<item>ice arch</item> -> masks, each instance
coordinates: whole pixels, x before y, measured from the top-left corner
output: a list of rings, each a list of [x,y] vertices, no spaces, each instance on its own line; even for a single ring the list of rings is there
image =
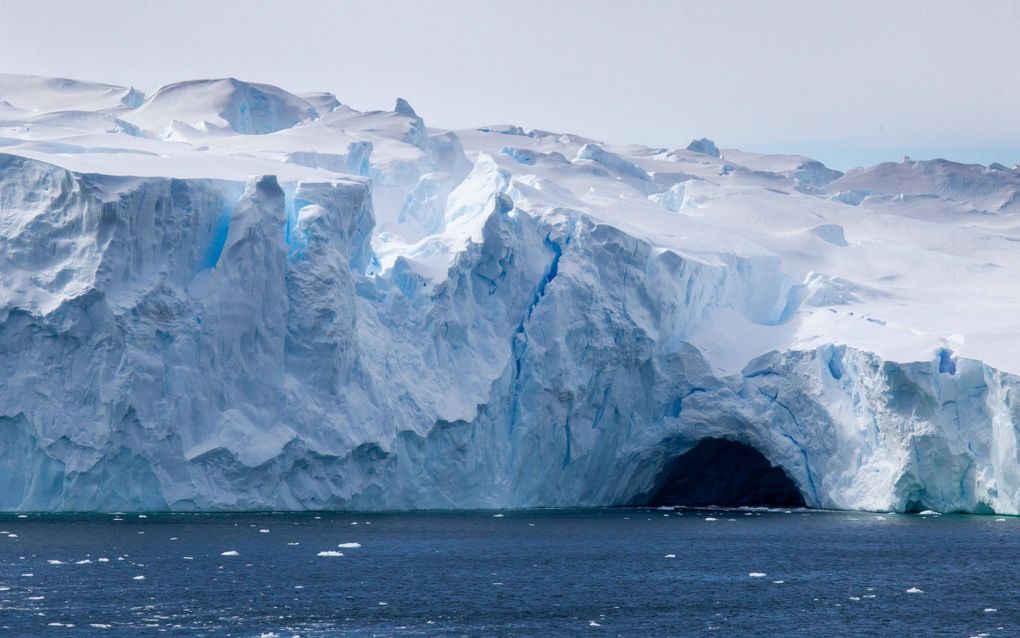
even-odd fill
[[[694,506],[752,506],[803,507],[805,503],[803,496],[793,481],[781,467],[773,466],[764,455],[752,446],[727,439],[706,438],[684,453],[669,461],[659,475],[653,488],[647,496],[646,504],[656,506],[671,505]]]

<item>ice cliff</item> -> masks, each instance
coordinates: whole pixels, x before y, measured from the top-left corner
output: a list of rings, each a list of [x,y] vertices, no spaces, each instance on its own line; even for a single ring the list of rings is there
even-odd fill
[[[1020,342],[1015,329],[1020,310],[1020,172],[936,160],[886,164],[842,174],[806,157],[746,154],[699,139],[685,149],[629,146],[506,125],[459,131],[431,129],[404,99],[391,111],[358,112],[328,93],[297,96],[278,88],[230,79],[179,83],[145,95],[134,89],[48,78],[0,77],[0,510],[439,508],[609,505],[639,502],[671,461],[708,437],[750,444],[789,475],[810,507],[1020,513]]]

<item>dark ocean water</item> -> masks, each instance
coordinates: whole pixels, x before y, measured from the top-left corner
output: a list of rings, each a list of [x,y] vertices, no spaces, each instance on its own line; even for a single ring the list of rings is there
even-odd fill
[[[673,511],[617,509],[441,513],[385,514],[178,514],[0,517],[0,636],[687,636],[941,636],[1020,636],[1020,519],[971,516],[908,516],[823,512]],[[323,551],[343,552],[343,556],[318,556]],[[361,548],[337,548],[355,541]]]

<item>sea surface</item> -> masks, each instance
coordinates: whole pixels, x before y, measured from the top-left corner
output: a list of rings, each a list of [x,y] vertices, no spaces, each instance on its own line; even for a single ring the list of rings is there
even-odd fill
[[[812,511],[600,509],[441,513],[198,514],[0,515],[0,636],[528,636],[1020,636],[1020,519],[961,515],[926,516]]]

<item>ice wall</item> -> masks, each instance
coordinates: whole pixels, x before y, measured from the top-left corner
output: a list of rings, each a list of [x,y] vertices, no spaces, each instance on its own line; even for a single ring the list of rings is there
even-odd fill
[[[0,85],[12,99],[0,137],[0,510],[131,510],[523,507],[630,504],[649,492],[670,462],[708,437],[750,444],[790,476],[810,507],[1020,513],[1017,394],[1020,351],[1013,319],[1020,310],[1020,267],[1009,203],[1020,197],[1016,170],[938,162],[885,165],[841,176],[808,158],[723,152],[703,140],[686,150],[607,145],[587,138],[504,126],[457,132],[433,130],[403,101],[394,112],[359,112],[330,97],[299,98],[275,87],[224,80],[175,84],[146,98],[119,87],[4,77]]]
[[[479,239],[457,255],[444,282],[434,287],[401,267],[371,277],[371,186],[358,178],[304,181],[283,188],[273,177],[256,177],[243,184],[210,180],[139,179],[83,175],[8,155],[0,170],[5,300],[0,328],[0,431],[4,509],[389,508],[624,504],[648,489],[665,463],[706,437],[724,437],[751,444],[790,474],[812,507],[1016,512],[1020,486],[1016,439],[1016,377],[945,352],[928,362],[897,363],[841,346],[766,354],[735,375],[719,375],[684,337],[717,305],[764,322],[784,292],[776,260],[754,259],[714,264],[654,249],[647,243],[567,209],[540,219],[502,206],[494,196],[481,214]]]

